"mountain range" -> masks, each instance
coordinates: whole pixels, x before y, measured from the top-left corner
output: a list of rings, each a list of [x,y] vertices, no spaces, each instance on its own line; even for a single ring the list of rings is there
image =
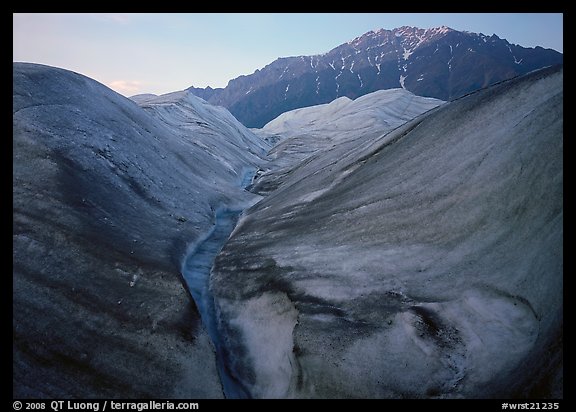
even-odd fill
[[[225,88],[203,88],[189,87],[189,91],[215,105],[225,106],[246,127],[260,128],[280,114],[293,109],[327,103],[339,97],[345,96],[352,99],[382,89],[403,88],[417,95],[448,101],[487,86],[527,73],[536,69],[562,63],[563,55],[557,51],[540,47],[528,48],[510,43],[494,34],[490,36],[463,31],[458,31],[445,26],[429,29],[404,26],[390,30],[380,29],[366,33],[323,54],[310,56],[284,57],[278,59],[252,74],[241,76],[230,81]]]

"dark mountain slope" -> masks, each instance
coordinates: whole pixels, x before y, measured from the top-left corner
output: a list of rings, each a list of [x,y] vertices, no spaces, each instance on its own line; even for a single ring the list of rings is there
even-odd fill
[[[403,87],[417,95],[445,100],[450,100],[500,81],[530,72],[535,69],[561,63],[564,59],[562,54],[550,49],[520,47],[498,37],[466,32],[461,32],[445,27],[426,29],[404,26],[396,29],[371,31],[322,55],[280,58],[255,73],[234,79],[223,89],[189,89],[194,93],[213,104],[227,107],[235,117],[248,127],[261,127],[283,112],[297,108],[326,103],[345,95],[352,99],[377,90]]]

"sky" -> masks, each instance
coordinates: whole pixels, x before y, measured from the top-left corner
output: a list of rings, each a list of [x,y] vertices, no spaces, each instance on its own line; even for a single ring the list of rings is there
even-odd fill
[[[563,13],[341,13],[301,13],[115,14],[32,14],[14,13],[13,18],[13,61],[34,62],[68,69],[88,76],[127,96],[143,93],[162,94],[191,87],[225,87],[228,81],[241,75],[248,75],[281,57],[322,54],[371,30],[396,28],[404,25],[429,28],[445,25],[454,29],[490,35],[496,34],[512,43],[527,47],[541,46],[563,52]]]

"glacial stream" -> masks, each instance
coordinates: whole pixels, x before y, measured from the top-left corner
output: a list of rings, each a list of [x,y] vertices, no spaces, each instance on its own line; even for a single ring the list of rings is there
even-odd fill
[[[234,229],[243,210],[233,210],[225,208],[216,209],[215,218],[215,223],[204,239],[199,241],[196,246],[188,251],[182,267],[182,274],[184,279],[200,313],[202,321],[207,330],[216,350],[217,365],[225,396],[229,398],[246,398],[250,395],[229,375],[226,365],[222,342],[218,332],[215,311],[214,299],[209,289],[210,274],[215,258],[226,242],[230,234]],[[243,175],[241,187],[246,188],[250,183],[256,171],[253,170]]]

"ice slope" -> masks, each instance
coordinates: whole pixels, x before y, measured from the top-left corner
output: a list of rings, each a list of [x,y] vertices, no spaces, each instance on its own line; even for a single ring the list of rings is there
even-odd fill
[[[230,372],[252,397],[423,398],[562,397],[563,251],[563,69],[556,66],[487,88],[436,108],[387,134],[366,133],[333,146],[290,171],[278,188],[246,212],[212,268],[211,287],[219,311],[221,338],[225,343]]]
[[[261,162],[261,157],[265,156],[270,147],[265,141],[257,137],[233,117],[227,109],[218,106],[214,106],[186,91],[179,91],[155,97],[140,98],[136,100],[148,113],[169,127],[174,134],[184,138],[191,135],[195,136],[193,143],[211,158],[213,164],[207,166],[211,167],[219,174],[222,170],[237,177],[233,179],[235,186],[240,186],[243,178],[243,173],[237,174],[239,162],[249,165],[249,169],[254,169],[253,165]]]
[[[158,97],[158,95],[150,93],[145,93],[143,94],[139,94],[131,96],[129,98],[139,104],[144,101]]]
[[[346,97],[341,97],[327,104],[320,105],[297,109],[284,113],[268,123],[262,128],[266,131],[291,136],[302,134],[317,134],[324,138],[329,137],[342,139],[341,133],[351,134],[351,132],[360,133],[375,127],[397,126],[444,102],[437,99],[417,96],[403,89],[390,89],[373,92],[353,100]],[[351,123],[358,127],[353,129]]]
[[[279,141],[269,153],[270,162],[257,174],[259,179],[252,189],[256,193],[266,194],[277,187],[294,166],[316,153],[327,150],[342,142],[354,140],[360,135],[366,135],[372,133],[380,134],[390,131],[404,123],[444,102],[436,99],[417,96],[403,89],[392,89],[373,92],[353,100],[346,97],[341,97],[327,104],[293,110],[282,114],[255,132],[263,138],[275,136]]]
[[[218,207],[245,207],[259,198],[238,187],[245,170],[262,165],[259,155],[267,147],[223,109],[211,107],[200,99],[181,93],[147,99],[142,108],[93,80],[70,71],[42,65],[14,63],[13,71],[13,397],[56,398],[189,398],[222,397],[222,391],[214,361],[214,350],[179,274],[185,251],[212,229]]]

